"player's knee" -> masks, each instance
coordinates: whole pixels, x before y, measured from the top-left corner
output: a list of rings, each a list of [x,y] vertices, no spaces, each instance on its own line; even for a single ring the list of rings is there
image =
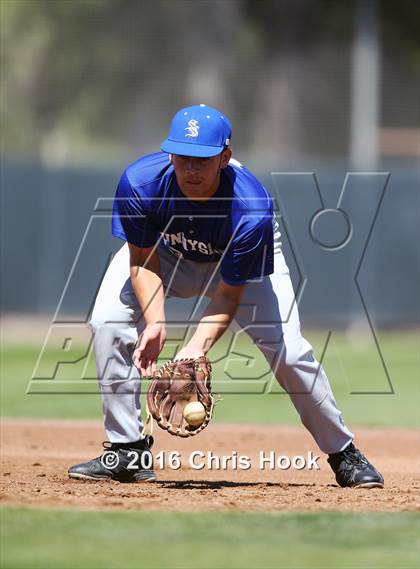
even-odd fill
[[[90,319],[89,326],[92,332],[95,351],[99,349],[108,353],[118,354],[126,358],[130,358],[138,337],[135,328],[120,323],[112,322],[108,322],[98,319]]]
[[[99,322],[95,319],[91,318],[88,322],[88,326],[89,328],[92,332],[93,333],[95,332],[99,324]]]
[[[89,322],[89,327],[93,334],[96,339],[100,338],[102,342],[106,339],[113,340],[120,335],[119,328],[115,323],[111,323],[97,318],[92,318]]]
[[[295,367],[298,363],[299,359],[299,355],[297,350],[292,349],[292,350],[285,349],[281,354],[279,363],[281,368],[286,368]]]
[[[287,343],[285,345],[280,357],[280,367],[286,368],[302,366],[306,363],[311,363],[315,361],[313,354],[312,348],[302,337],[302,339]]]
[[[111,310],[102,302],[100,303],[96,302],[95,304],[89,320],[88,325],[92,332],[95,333],[110,327],[114,325],[118,317],[114,313],[112,309]]]
[[[95,334],[105,326],[106,324],[103,319],[92,317],[88,323],[88,325],[91,330],[93,334]]]

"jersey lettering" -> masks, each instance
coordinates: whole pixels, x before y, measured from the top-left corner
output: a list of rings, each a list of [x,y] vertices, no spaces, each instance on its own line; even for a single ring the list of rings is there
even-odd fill
[[[181,245],[185,251],[198,251],[206,255],[212,255],[216,254],[222,256],[223,250],[219,248],[214,248],[210,242],[206,243],[197,240],[187,239],[185,236],[184,232],[179,232],[175,234],[161,232],[165,246],[170,247],[172,251],[176,245]]]

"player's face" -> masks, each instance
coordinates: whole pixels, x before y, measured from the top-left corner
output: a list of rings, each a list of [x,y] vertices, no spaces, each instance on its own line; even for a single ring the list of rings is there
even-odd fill
[[[175,172],[178,184],[183,194],[190,199],[195,200],[209,199],[217,190],[220,183],[220,176],[221,170],[227,166],[231,155],[231,149],[225,149],[222,153],[216,156],[208,158],[199,158],[177,155],[172,155],[171,159]]]

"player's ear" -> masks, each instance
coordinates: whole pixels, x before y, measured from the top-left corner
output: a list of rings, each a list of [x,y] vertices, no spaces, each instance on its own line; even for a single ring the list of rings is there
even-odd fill
[[[173,155],[171,154],[169,154],[169,161],[172,165],[173,161]]]
[[[227,167],[230,159],[232,155],[232,151],[230,148],[226,148],[222,153],[221,161],[220,166],[222,169]]]

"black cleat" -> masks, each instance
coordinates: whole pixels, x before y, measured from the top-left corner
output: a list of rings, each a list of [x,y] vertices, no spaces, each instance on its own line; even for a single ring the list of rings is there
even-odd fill
[[[335,474],[337,483],[342,487],[363,488],[383,488],[384,484],[384,480],[382,476],[360,451],[351,442],[343,451],[329,455],[327,460]]]
[[[76,479],[99,480],[116,480],[122,482],[154,482],[156,477],[153,467],[153,456],[150,450],[153,443],[153,438],[148,435],[145,439],[130,443],[115,443],[103,442],[104,450],[102,455],[87,462],[75,465],[69,468],[68,473],[70,478]]]

